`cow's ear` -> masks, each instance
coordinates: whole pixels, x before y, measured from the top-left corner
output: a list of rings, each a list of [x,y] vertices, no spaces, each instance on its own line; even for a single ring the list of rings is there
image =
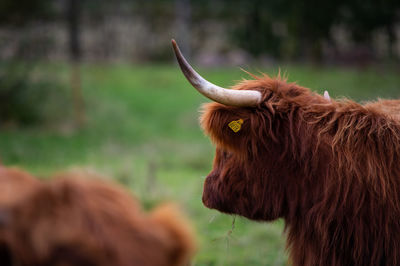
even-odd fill
[[[188,221],[182,214],[178,208],[175,204],[163,204],[155,209],[151,214],[151,219],[166,231],[169,238],[166,242],[168,246],[167,249],[169,253],[169,257],[171,260],[169,265],[178,266],[190,265],[190,261],[196,250],[196,246],[195,235],[193,230]]]
[[[223,106],[223,105],[215,103],[210,103],[203,106],[203,113],[200,120],[202,128],[205,132],[217,146],[221,147],[226,150],[235,151],[242,151],[247,150],[247,140],[250,138],[252,125],[251,113],[248,109]]]

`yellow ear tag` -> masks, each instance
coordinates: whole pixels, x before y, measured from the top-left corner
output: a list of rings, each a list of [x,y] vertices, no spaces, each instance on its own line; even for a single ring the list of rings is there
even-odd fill
[[[235,133],[241,130],[241,125],[243,124],[243,120],[241,119],[237,120],[235,120],[230,122],[228,125]]]

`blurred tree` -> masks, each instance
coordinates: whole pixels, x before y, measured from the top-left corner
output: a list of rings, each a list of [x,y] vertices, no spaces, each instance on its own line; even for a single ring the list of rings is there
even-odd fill
[[[13,0],[2,0],[0,3],[0,24],[10,24],[20,26],[26,25],[28,23],[34,20],[45,20],[49,19],[54,18],[55,12],[54,5],[54,1],[50,0],[21,0],[17,1]]]
[[[317,61],[321,59],[321,41],[329,39],[331,26],[338,22],[341,2],[344,0],[330,1],[306,0],[305,1],[287,0],[272,0],[268,1],[256,0],[252,1],[238,0],[234,0],[236,4],[226,12],[231,12],[231,16],[238,21],[233,31],[233,38],[240,46],[257,56],[263,53],[269,53],[281,58],[296,58],[305,56],[313,58]],[[231,1],[225,0],[227,5]]]
[[[67,19],[69,42],[69,52],[71,64],[71,74],[70,78],[71,82],[71,86],[74,104],[75,118],[75,122],[76,126],[81,127],[85,124],[84,102],[82,92],[81,83],[80,64],[82,53],[81,49],[80,34],[80,29],[81,25],[80,21],[81,11],[81,5],[80,0],[67,0]]]
[[[397,40],[395,30],[396,24],[400,22],[400,1],[396,0],[383,0],[379,1],[375,0],[352,0],[346,2],[343,6],[341,16],[342,22],[352,33],[353,40],[358,43],[361,43],[365,45],[370,46],[372,39],[372,35],[375,31],[380,29],[385,32],[388,38],[388,57],[394,59],[395,54],[394,51],[395,47],[394,46]]]
[[[279,22],[274,14],[275,5],[277,1],[273,0],[268,2],[262,0],[248,1],[234,0],[238,2],[234,5],[240,7],[234,10],[233,19],[237,21],[236,26],[232,29],[233,36],[239,46],[250,52],[253,56],[258,56],[268,51],[270,53],[274,55],[279,55],[281,51],[282,36],[274,30],[274,26]]]
[[[304,56],[310,58],[316,62],[322,61],[322,43],[324,40],[329,41],[331,36],[331,28],[339,21],[339,11],[343,0],[331,0],[327,1],[311,0],[300,1],[286,0],[286,3],[281,3],[279,12],[286,23],[288,31],[288,35],[297,42],[297,49],[296,56]]]
[[[69,12],[67,23],[70,31],[70,50],[78,51],[79,43],[79,15],[85,19],[81,23],[88,23],[92,29],[98,26],[108,34],[119,35],[118,29],[109,29],[115,26],[127,25],[133,21],[138,22],[138,26],[146,35],[144,47],[135,46],[135,55],[137,60],[170,60],[170,48],[163,42],[166,32],[172,32],[179,41],[186,55],[198,44],[209,31],[200,27],[210,21],[222,28],[226,28],[234,44],[249,52],[256,57],[266,54],[282,59],[311,59],[318,62],[324,59],[324,47],[335,50],[337,29],[346,31],[355,45],[351,49],[362,46],[371,47],[377,32],[383,33],[385,40],[379,42],[387,44],[388,58],[395,56],[396,28],[400,20],[400,0],[394,0],[306,0],[302,1],[292,0],[172,0],[116,0],[112,1],[100,0],[52,0],[1,0],[0,5],[0,23],[23,25],[30,21],[39,19],[54,19],[63,3],[77,12]],[[113,49],[120,38],[105,38],[96,55],[108,60],[113,54]],[[225,46],[230,48],[230,43]]]
[[[27,28],[29,23],[33,21],[47,21],[54,18],[55,10],[52,0],[24,0],[20,1],[6,0],[0,1],[0,27],[7,27],[24,32],[18,42],[10,44],[5,38],[0,43],[3,47],[12,46],[12,53],[9,53],[7,57],[3,58],[0,64],[0,125],[9,124],[21,124],[25,125],[35,123],[42,120],[44,115],[43,108],[43,101],[51,94],[50,90],[56,86],[50,81],[41,79],[36,76],[34,77],[35,62],[38,57],[43,55],[49,47],[50,41],[46,34],[31,34]]]
[[[394,46],[396,42],[395,26],[400,20],[400,1],[396,0],[377,1],[373,0],[329,0],[325,1],[313,0],[298,1],[294,0],[271,0],[267,1],[257,0],[250,1],[242,0],[222,0],[226,8],[220,11],[219,17],[227,19],[232,27],[232,38],[238,45],[256,56],[265,53],[272,54],[279,58],[293,59],[306,57],[318,62],[322,60],[322,42],[332,43],[332,27],[340,26],[349,31],[353,40],[356,42],[369,44],[373,33],[378,29],[384,29],[389,39],[389,56],[393,56]]]
[[[37,89],[41,89],[38,86],[30,84],[29,74],[32,66],[25,64],[19,64],[11,62],[3,62],[0,66],[0,125],[8,125],[17,123],[28,124],[37,122],[40,118],[40,108],[37,103],[40,101],[43,96]]]

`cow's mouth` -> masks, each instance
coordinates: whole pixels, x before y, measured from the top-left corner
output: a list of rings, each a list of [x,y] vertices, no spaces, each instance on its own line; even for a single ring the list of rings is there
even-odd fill
[[[222,186],[218,180],[218,176],[215,172],[211,172],[207,177],[204,184],[202,199],[203,204],[208,208],[217,210],[224,213],[233,214],[234,210],[233,205],[234,207],[233,199],[228,199],[221,190]]]
[[[215,201],[216,203],[215,197],[216,199],[216,193],[219,193],[215,191],[214,185],[216,181],[216,175],[212,174],[214,173],[212,171],[206,178],[204,183],[203,190],[202,201],[204,205],[208,208],[214,209],[218,209],[216,207]]]

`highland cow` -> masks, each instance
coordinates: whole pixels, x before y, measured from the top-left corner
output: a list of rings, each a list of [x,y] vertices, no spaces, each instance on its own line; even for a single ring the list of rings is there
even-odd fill
[[[253,76],[254,80],[245,80],[234,86],[231,90],[219,87],[205,80],[189,66],[173,40],[173,46],[180,66],[185,76],[198,91],[215,102],[204,105],[200,124],[216,145],[216,153],[212,170],[205,180],[203,195],[203,202],[206,207],[230,214],[236,214],[258,221],[272,221],[279,218],[284,218],[287,237],[287,246],[291,263],[296,265],[400,265],[400,138],[399,101],[382,101],[361,105],[350,100],[331,100],[328,96],[324,97],[294,83],[289,83],[282,77]]]
[[[15,168],[7,168],[0,165],[0,265],[11,265],[11,261],[10,256],[7,245],[5,239],[7,232],[5,225],[9,222],[10,216],[7,210],[11,208],[20,202],[24,201],[38,187],[39,183],[35,178],[28,173]]]
[[[0,205],[0,217],[6,217],[0,225],[3,234],[0,235],[0,264],[28,266],[33,265],[43,265],[128,266],[138,265],[177,266],[187,265],[195,247],[191,228],[174,205],[169,204],[160,206],[149,214],[143,212],[138,202],[131,197],[125,190],[108,182],[83,177],[77,174],[64,174],[50,181],[38,182],[25,197],[5,206],[1,200]],[[10,198],[19,193],[19,188],[10,186]],[[19,176],[9,172],[8,179],[11,184]],[[0,181],[6,180],[7,176],[2,176],[0,170]],[[32,182],[25,178],[25,182]]]

